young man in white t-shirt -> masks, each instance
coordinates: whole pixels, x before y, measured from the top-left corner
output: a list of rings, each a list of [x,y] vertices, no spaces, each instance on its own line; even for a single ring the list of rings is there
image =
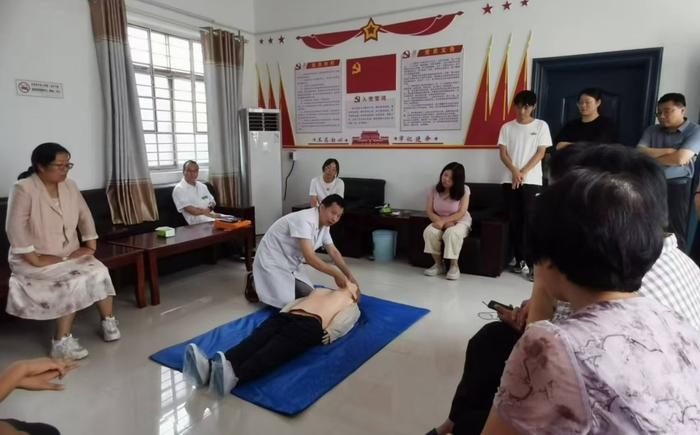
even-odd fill
[[[525,235],[525,225],[529,216],[533,201],[542,189],[542,170],[541,161],[545,154],[546,148],[553,145],[548,125],[545,121],[533,118],[532,114],[536,106],[537,98],[534,92],[527,90],[518,93],[514,99],[517,115],[516,119],[505,123],[501,128],[498,140],[500,158],[505,167],[501,180],[510,219],[510,241],[516,261],[513,271],[517,273],[526,272],[531,281],[533,277],[533,266],[527,254],[527,241]]]

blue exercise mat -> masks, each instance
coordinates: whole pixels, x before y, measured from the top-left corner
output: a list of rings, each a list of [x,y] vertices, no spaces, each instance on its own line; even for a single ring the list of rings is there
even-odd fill
[[[363,294],[360,303],[361,316],[356,326],[345,336],[326,346],[317,346],[259,378],[234,388],[233,394],[243,399],[281,414],[292,415],[300,413],[358,368],[366,361],[427,313],[427,309],[392,302]],[[235,345],[251,334],[254,329],[278,310],[271,308],[265,308],[251,314],[218,327],[192,339],[162,350],[150,356],[153,361],[177,370],[182,370],[184,349],[188,343],[194,342],[211,358],[219,349],[224,351]]]

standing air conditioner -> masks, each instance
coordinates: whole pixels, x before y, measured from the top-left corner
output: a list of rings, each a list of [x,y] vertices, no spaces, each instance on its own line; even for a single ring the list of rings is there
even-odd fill
[[[280,120],[280,110],[271,109],[245,108],[239,111],[241,142],[245,153],[248,191],[248,204],[255,206],[255,225],[257,232],[264,233],[283,213],[283,201]]]

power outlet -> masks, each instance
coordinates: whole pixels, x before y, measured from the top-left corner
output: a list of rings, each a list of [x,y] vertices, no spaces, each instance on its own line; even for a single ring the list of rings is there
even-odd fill
[[[297,156],[296,151],[290,151],[288,154],[290,160],[295,161],[297,160]]]

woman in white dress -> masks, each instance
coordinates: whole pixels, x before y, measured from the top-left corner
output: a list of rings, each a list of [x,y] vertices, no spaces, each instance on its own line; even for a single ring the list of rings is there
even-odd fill
[[[100,315],[104,341],[113,341],[120,338],[120,332],[112,312],[112,298],[115,293],[107,268],[94,257],[97,235],[90,211],[76,184],[66,176],[74,164],[70,162],[71,154],[57,143],[44,143],[35,148],[31,157],[32,166],[19,176],[10,195],[7,214],[7,233],[10,244],[9,263],[12,272],[9,282],[7,313],[21,318],[39,320],[56,320],[56,335],[52,341],[51,356],[55,358],[82,359],[89,354],[70,333],[76,312],[96,303]]]
[[[338,177],[339,171],[339,164],[337,160],[333,158],[329,158],[324,163],[322,167],[323,174],[321,176],[313,178],[310,185],[310,205],[313,207],[318,207],[321,202],[326,197],[332,194],[336,194],[344,198],[344,189],[345,189],[343,180]]]

